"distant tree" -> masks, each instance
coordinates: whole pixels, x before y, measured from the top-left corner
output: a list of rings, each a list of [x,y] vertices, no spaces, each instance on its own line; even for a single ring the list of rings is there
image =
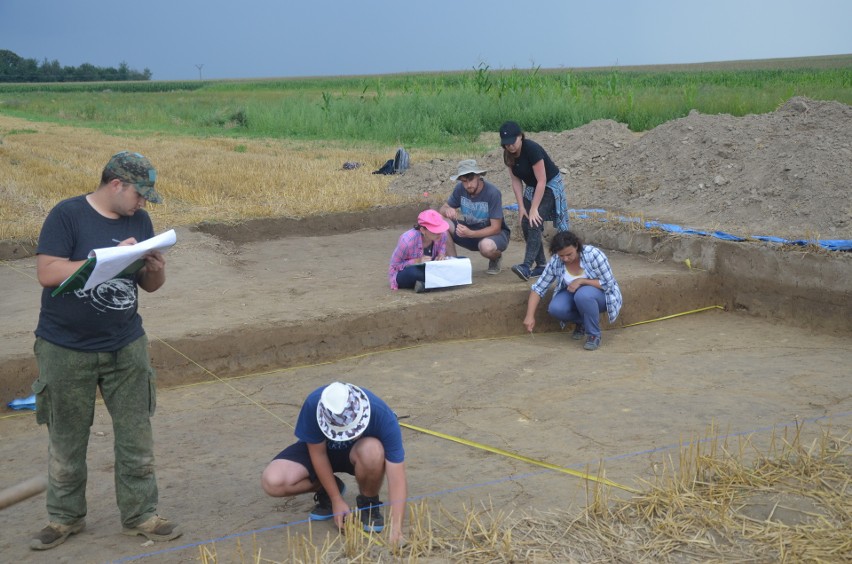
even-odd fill
[[[63,70],[58,60],[54,60],[49,62],[45,59],[40,67],[39,72],[41,81],[46,82],[58,82],[63,80],[64,76]]]
[[[130,68],[123,60],[117,68],[111,67],[98,67],[88,63],[84,63],[78,67],[68,66],[62,67],[58,60],[48,61],[46,57],[40,65],[35,59],[26,59],[9,50],[0,50],[0,82],[55,82],[78,81],[115,81],[138,80],[151,80],[152,72],[147,68],[140,72]]]
[[[0,50],[0,80],[8,81],[7,77],[17,75],[22,60],[20,56],[9,50]]]
[[[100,79],[101,75],[97,67],[88,63],[83,63],[76,69],[75,76],[75,81],[95,81]]]

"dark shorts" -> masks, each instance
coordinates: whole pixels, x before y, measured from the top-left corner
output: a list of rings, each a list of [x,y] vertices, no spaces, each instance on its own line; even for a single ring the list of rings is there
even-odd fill
[[[312,482],[318,479],[312,464],[306,442],[300,441],[292,444],[279,453],[274,459],[276,460],[280,459],[292,461],[302,465],[308,470],[309,478]],[[332,471],[336,473],[341,472],[354,475],[356,470],[350,460],[351,447],[343,449],[327,449],[328,456],[331,463]]]
[[[509,243],[510,231],[505,228],[501,230],[500,234],[493,236],[482,238],[472,238],[460,237],[455,234],[455,226],[458,225],[454,222],[450,222],[452,228],[451,235],[455,244],[471,251],[479,251],[479,242],[485,239],[489,239],[493,240],[498,250],[502,252],[506,250]]]

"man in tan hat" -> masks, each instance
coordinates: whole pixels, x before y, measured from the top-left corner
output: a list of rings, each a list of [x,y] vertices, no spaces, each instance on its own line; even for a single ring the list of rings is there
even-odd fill
[[[158,489],[154,468],[153,437],[150,419],[156,405],[154,372],[149,362],[148,344],[138,311],[138,287],[153,293],[165,283],[165,262],[162,254],[154,250],[144,257],[144,267],[132,274],[122,274],[89,290],[78,289],[52,296],[52,290],[77,271],[92,249],[133,244],[154,237],[152,222],[144,208],[147,202],[161,203],[162,199],[155,189],[156,172],[147,157],[126,151],[113,156],[102,171],[100,186],[93,192],[65,200],[53,207],[42,227],[37,246],[37,278],[43,288],[34,349],[40,374],[32,387],[36,396],[38,424],[47,424],[49,440],[47,507],[50,523],[32,538],[30,547],[35,550],[51,549],[85,528],[87,467],[86,454],[98,388],[113,419],[115,461],[114,466],[116,496],[124,533],[162,542],[176,538],[182,533],[175,524],[157,515]]]
[[[387,475],[390,515],[389,540],[395,544],[401,543],[407,493],[407,485],[401,429],[395,413],[386,403],[369,390],[348,383],[334,382],[311,392],[302,405],[295,428],[296,441],[281,452],[266,466],[261,478],[262,489],[270,496],[284,497],[313,492],[316,505],[309,515],[310,520],[334,520],[339,529],[350,509],[343,497],[345,485],[335,473],[354,474],[359,490],[356,501],[363,529],[367,532],[381,532],[385,525],[379,495],[383,480]]]
[[[481,255],[489,260],[487,274],[498,274],[501,269],[501,258],[509,243],[510,230],[503,220],[502,195],[498,188],[484,179],[486,169],[481,169],[473,158],[459,162],[457,174],[450,178],[457,183],[447,201],[440,209],[441,214],[453,222],[450,230],[454,244],[471,251],[479,251]]]

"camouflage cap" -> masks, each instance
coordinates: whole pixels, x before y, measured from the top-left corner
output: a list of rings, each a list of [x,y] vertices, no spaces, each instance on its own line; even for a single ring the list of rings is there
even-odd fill
[[[109,172],[126,183],[133,184],[140,195],[148,201],[155,203],[162,203],[162,198],[156,191],[154,187],[157,174],[151,162],[141,154],[127,151],[122,151],[112,156],[103,172]]]

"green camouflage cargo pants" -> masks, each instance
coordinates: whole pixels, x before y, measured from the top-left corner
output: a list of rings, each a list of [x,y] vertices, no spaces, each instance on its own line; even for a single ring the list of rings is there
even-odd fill
[[[71,524],[86,516],[87,448],[95,409],[96,389],[100,388],[104,402],[112,418],[114,438],[114,474],[116,498],[124,527],[135,527],[156,513],[158,494],[154,465],[152,430],[150,420],[156,406],[155,373],[149,362],[146,336],[141,337],[118,351],[102,353],[76,351],[58,346],[39,338],[34,347],[40,373],[32,388],[37,397],[37,422],[47,425],[49,433],[49,454],[47,508],[51,522]]]

